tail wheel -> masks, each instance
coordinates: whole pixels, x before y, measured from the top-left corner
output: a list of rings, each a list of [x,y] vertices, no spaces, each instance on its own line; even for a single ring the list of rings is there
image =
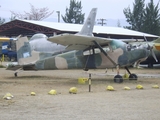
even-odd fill
[[[16,72],[15,72],[14,75],[16,78],[18,73]]]
[[[123,81],[123,79],[121,75],[116,75],[114,78],[114,82],[117,83],[122,83]]]
[[[129,76],[129,80],[137,80],[138,78],[136,74],[130,74]]]

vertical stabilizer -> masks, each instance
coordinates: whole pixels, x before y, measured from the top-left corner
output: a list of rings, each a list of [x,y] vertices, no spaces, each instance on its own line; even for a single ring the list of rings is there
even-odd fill
[[[28,41],[28,38],[26,37],[23,37],[19,38],[16,42],[17,57],[17,58],[19,66],[20,65],[24,65],[33,64],[38,60],[39,56],[39,52],[33,51],[31,51],[31,49],[30,45]]]
[[[91,33],[93,33],[93,29],[95,22],[95,20],[97,12],[97,8],[92,8],[92,10],[91,10],[89,15],[84,24],[80,32],[77,33],[77,34],[90,36],[94,35]]]

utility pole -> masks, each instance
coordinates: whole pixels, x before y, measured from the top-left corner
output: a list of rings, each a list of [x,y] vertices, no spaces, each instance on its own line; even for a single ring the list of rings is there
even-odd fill
[[[99,22],[97,23],[102,25],[102,26],[107,23],[103,22],[107,20],[102,18],[100,19],[96,19],[101,22]]]
[[[60,11],[56,11],[56,12],[58,15],[58,22],[60,22]]]

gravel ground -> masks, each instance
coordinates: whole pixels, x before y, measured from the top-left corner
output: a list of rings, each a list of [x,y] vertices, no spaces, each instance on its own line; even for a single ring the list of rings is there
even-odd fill
[[[114,83],[111,75],[105,77],[102,73],[106,70],[94,70],[90,71],[95,74],[92,75],[92,81],[91,92],[89,92],[88,81],[84,84],[78,84],[78,78],[83,77],[88,77],[87,73],[80,70],[67,70],[37,71],[33,71],[23,72],[19,73],[17,78],[14,77],[14,71],[6,71],[3,67],[0,70],[0,110],[1,114],[0,116],[0,120],[54,120],[71,120],[75,119],[86,120],[127,120],[125,119],[134,120],[138,119],[143,120],[160,120],[160,89],[153,89],[152,86],[155,85],[160,85],[160,78],[148,77],[140,77],[138,81],[134,81],[124,80],[124,82],[120,84]],[[160,74],[160,69],[132,69],[131,71],[135,73],[150,74]],[[8,92],[15,96],[12,100],[8,100],[3,99],[3,96]],[[69,94],[69,88],[76,87],[78,88],[78,94]],[[57,95],[48,95],[48,93],[51,89],[55,89],[57,91]],[[107,91],[106,88],[108,85],[112,85],[115,89],[115,91]],[[136,87],[139,84],[143,85],[144,89],[142,90],[137,90]],[[130,90],[122,90],[126,85],[132,89]],[[29,93],[33,91],[36,92],[36,96],[31,96]],[[112,70],[108,70],[108,74],[113,74]],[[120,72],[125,74],[125,70],[121,69]]]

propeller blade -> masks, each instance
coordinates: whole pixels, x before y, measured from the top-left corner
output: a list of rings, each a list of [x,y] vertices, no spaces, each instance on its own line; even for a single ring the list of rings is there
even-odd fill
[[[156,62],[158,62],[158,61],[153,49],[153,46],[149,45],[149,44],[144,34],[144,39],[145,39],[148,45],[148,51],[149,49],[151,53]]]
[[[158,62],[158,61],[154,52],[152,48],[151,51],[151,53],[156,62]]]
[[[145,35],[143,35],[146,42],[148,43],[147,39],[146,39]]]
[[[148,42],[146,37],[144,36],[146,35],[143,35],[147,45],[148,45],[147,49],[150,50],[151,50],[151,47]]]

